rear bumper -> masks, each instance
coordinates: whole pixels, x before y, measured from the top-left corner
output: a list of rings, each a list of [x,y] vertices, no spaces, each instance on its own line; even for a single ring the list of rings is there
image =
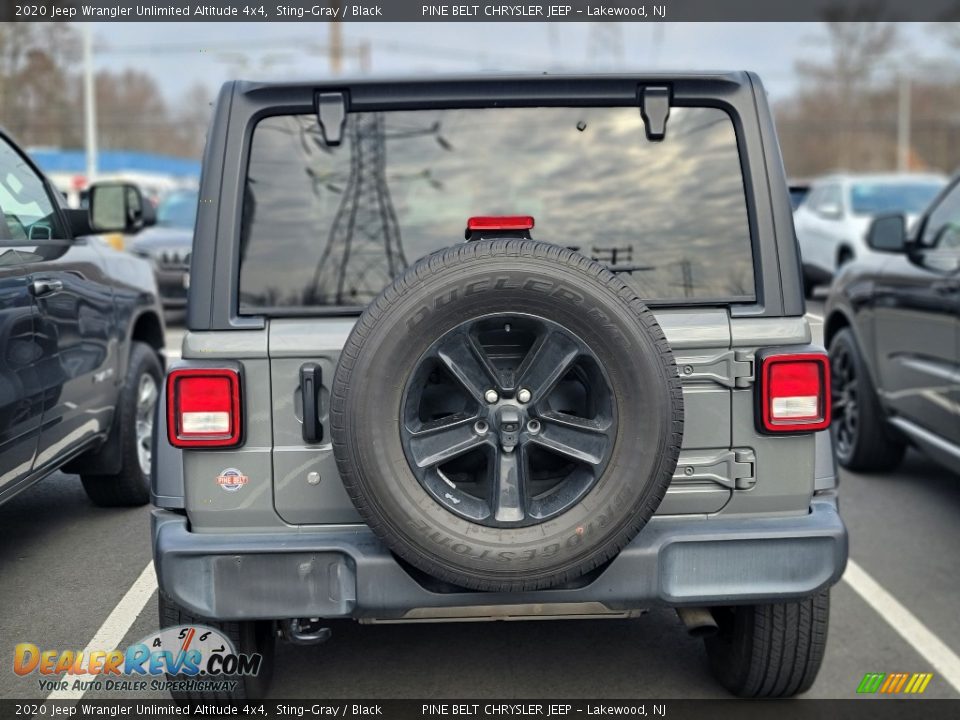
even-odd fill
[[[515,593],[428,590],[410,575],[365,525],[345,526],[270,534],[211,534],[190,532],[184,515],[154,509],[152,520],[154,555],[160,590],[199,616],[214,619],[277,619],[309,617],[390,620],[461,619],[491,617],[619,614],[655,605],[688,606],[778,601],[803,597],[835,583],[845,568],[848,546],[846,529],[838,513],[834,494],[816,495],[806,516],[781,518],[707,519],[656,518],[596,577],[581,586]]]

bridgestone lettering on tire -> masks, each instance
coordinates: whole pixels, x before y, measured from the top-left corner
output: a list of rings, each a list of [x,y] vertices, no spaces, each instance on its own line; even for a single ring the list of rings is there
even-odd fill
[[[344,485],[363,519],[399,557],[437,578],[466,588],[504,591],[546,588],[582,576],[614,557],[643,527],[661,502],[675,469],[683,432],[682,388],[670,348],[652,313],[625,283],[596,262],[559,246],[527,240],[496,240],[465,243],[430,255],[393,282],[363,313],[345,345],[334,379],[330,413],[333,448]]]

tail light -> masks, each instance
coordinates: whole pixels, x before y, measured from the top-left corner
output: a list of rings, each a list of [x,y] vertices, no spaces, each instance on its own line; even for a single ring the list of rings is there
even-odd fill
[[[475,216],[469,218],[467,222],[467,231],[490,230],[498,231],[517,230],[531,230],[534,226],[534,218],[531,216]]]
[[[240,385],[239,373],[235,370],[224,368],[180,368],[170,372],[167,379],[167,424],[168,440],[172,446],[184,448],[197,447],[231,447],[239,444],[241,436]]]
[[[826,355],[818,353],[772,354],[760,358],[760,418],[763,430],[770,433],[797,432],[810,432],[826,429],[830,423],[830,383],[829,362]]]

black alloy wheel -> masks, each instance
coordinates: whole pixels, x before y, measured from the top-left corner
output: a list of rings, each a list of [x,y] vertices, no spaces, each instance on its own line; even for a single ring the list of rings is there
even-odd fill
[[[609,460],[617,429],[616,401],[604,368],[588,345],[566,329],[546,318],[529,315],[496,314],[468,320],[442,336],[425,352],[405,387],[400,428],[402,445],[415,477],[433,498],[450,511],[473,522],[490,527],[517,527],[544,522],[574,506],[598,481]]]
[[[842,457],[849,457],[855,448],[859,422],[859,408],[857,367],[850,348],[841,343],[831,354],[831,395],[832,423],[837,453]]]

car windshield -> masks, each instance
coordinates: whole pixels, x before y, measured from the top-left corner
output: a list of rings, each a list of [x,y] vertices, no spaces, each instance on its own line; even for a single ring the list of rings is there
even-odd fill
[[[254,313],[279,307],[364,306],[418,257],[463,241],[468,217],[516,215],[534,216],[533,238],[572,247],[606,265],[646,299],[677,302],[753,300],[755,293],[750,231],[735,128],[730,116],[718,108],[672,108],[665,140],[647,141],[641,116],[635,107],[544,108],[461,109],[350,114],[342,144],[332,148],[323,141],[315,115],[269,117],[259,122],[254,132],[246,183],[241,242],[241,312]]]
[[[192,229],[195,223],[198,203],[198,193],[194,191],[174,191],[163,198],[159,205],[157,213],[157,225],[167,227]]]
[[[859,215],[874,215],[888,213],[899,213],[920,214],[943,187],[943,182],[927,181],[929,182],[867,182],[855,183],[851,188],[851,205],[853,213]]]

